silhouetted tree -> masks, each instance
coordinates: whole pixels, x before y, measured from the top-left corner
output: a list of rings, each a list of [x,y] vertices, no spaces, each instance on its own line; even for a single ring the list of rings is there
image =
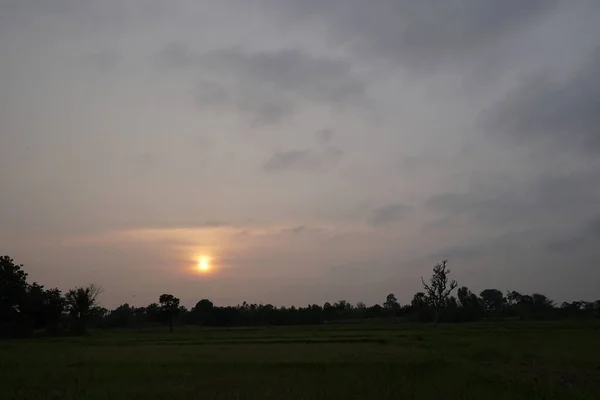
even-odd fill
[[[440,315],[441,320],[448,322],[455,322],[459,321],[460,315],[459,317],[460,309],[457,299],[453,296],[449,296],[446,301],[444,313]]]
[[[506,299],[501,291],[496,289],[484,289],[480,294],[485,312],[487,317],[496,316],[500,315],[506,302]]]
[[[26,324],[22,308],[25,302],[27,295],[27,275],[22,269],[22,265],[15,264],[13,259],[8,256],[1,256],[0,261],[0,336],[23,336],[29,333],[30,329],[24,326]]]
[[[276,307],[270,304],[252,304],[245,302],[234,307],[217,307],[208,299],[200,300],[189,312],[172,294],[162,294],[159,299],[160,305],[156,303],[137,308],[125,303],[110,312],[96,303],[102,289],[94,285],[70,290],[64,297],[59,289],[46,289],[40,284],[27,282],[27,274],[7,256],[0,257],[0,336],[24,336],[32,333],[34,329],[46,328],[48,332],[56,333],[66,310],[70,316],[70,325],[73,332],[83,335],[89,327],[110,328],[140,326],[157,323],[168,323],[171,333],[175,324],[195,324],[217,326],[262,325],[293,325],[316,324],[333,321],[352,321],[363,318],[404,317],[412,321],[457,322],[481,320],[484,315],[493,316],[545,319],[560,317],[565,318],[600,318],[600,301],[590,302],[583,301],[563,302],[559,309],[546,295],[536,293],[529,295],[511,291],[504,295],[497,289],[487,289],[481,292],[481,299],[464,286],[458,289],[456,298],[450,295],[457,283],[448,279],[449,272],[445,261],[434,266],[431,280],[427,283],[421,278],[426,292],[416,293],[410,305],[400,306],[394,294],[389,294],[382,306],[377,304],[370,307],[361,302],[353,305],[343,299],[333,304],[327,302],[323,307],[313,304],[302,307]]]
[[[366,304],[363,302],[359,302],[354,306],[355,316],[357,318],[363,318],[366,316],[367,308]]]
[[[214,305],[210,300],[206,299],[202,299],[196,303],[190,312],[194,323],[202,325],[210,325],[213,319],[213,309]]]
[[[173,330],[173,322],[174,318],[179,314],[180,310],[179,304],[180,300],[174,296],[170,294],[162,294],[159,298],[159,302],[163,313],[167,319],[169,324],[169,330],[172,334]]]
[[[75,334],[79,334],[81,335],[86,333],[87,324],[96,311],[95,306],[96,308],[98,298],[102,292],[101,288],[93,284],[90,284],[86,287],[78,287],[68,291],[65,297],[65,302],[69,313],[74,320],[72,330]]]
[[[372,306],[367,308],[366,313],[367,318],[377,318],[381,316],[383,311],[383,308],[378,304],[376,304]]]
[[[451,292],[457,286],[457,282],[453,280],[449,282],[448,277],[450,271],[447,267],[447,260],[443,260],[442,263],[436,264],[433,269],[433,273],[429,285],[421,278],[423,286],[426,292],[426,302],[432,307],[434,315],[434,323],[436,327],[439,320],[440,314],[446,306],[447,300]]]
[[[57,333],[61,318],[65,310],[66,302],[60,290],[56,288],[45,291],[44,300],[44,310],[47,330],[52,334]]]
[[[537,293],[533,293],[531,297],[532,298],[533,312],[537,319],[547,319],[554,318],[554,302],[544,295]]]
[[[483,307],[480,300],[478,296],[473,293],[466,287],[459,288],[457,293],[460,310],[458,314],[460,321],[475,321],[480,320],[483,316]]]
[[[527,295],[522,295],[520,292],[512,291],[507,294],[508,303],[512,310],[515,316],[519,317],[522,321],[531,317],[533,313],[533,300],[531,296]]]
[[[136,312],[135,308],[126,303],[126,304],[121,305],[109,312],[107,314],[103,321],[102,326],[109,328],[125,328],[133,326]]]
[[[513,291],[508,293],[507,297],[509,306],[515,315],[519,316],[520,320],[532,318],[539,319],[548,319],[555,318],[558,314],[554,306],[554,302],[542,294],[535,293],[531,295],[523,295],[517,292]]]
[[[20,312],[23,318],[27,320],[27,324],[33,329],[40,329],[46,325],[45,310],[45,291],[42,285],[35,283],[26,286],[26,295],[20,307]]]
[[[393,294],[388,294],[385,301],[383,307],[389,310],[395,310],[400,307],[399,306],[396,296]]]
[[[427,301],[427,295],[423,292],[417,292],[413,297],[411,304],[411,314],[410,319],[422,322],[429,321],[432,319],[432,314],[431,309]]]
[[[323,307],[323,314],[326,321],[330,321],[335,319],[336,317],[336,309],[328,302],[326,302]]]
[[[162,314],[161,307],[158,303],[151,303],[151,304],[147,306],[145,312],[147,321],[154,323],[162,323],[164,319]]]

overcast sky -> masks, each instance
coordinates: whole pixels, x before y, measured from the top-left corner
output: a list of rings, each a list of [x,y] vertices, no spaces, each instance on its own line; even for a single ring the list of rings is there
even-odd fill
[[[486,288],[543,293],[558,301],[600,299],[600,3],[596,0],[452,0],[444,1],[384,0],[127,0],[0,0],[0,252],[24,264],[31,280],[64,289],[93,282],[105,288],[102,305],[149,304],[164,292],[176,294],[187,307],[206,297],[221,305],[245,301],[290,305],[342,300],[380,304],[390,292],[406,304],[437,261],[447,258],[454,278],[477,293]],[[193,268],[202,254],[211,258],[212,274],[199,274]]]

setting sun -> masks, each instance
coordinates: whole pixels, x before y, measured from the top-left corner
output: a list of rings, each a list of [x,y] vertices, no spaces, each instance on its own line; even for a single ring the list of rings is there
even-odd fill
[[[197,267],[200,272],[208,272],[210,269],[210,261],[208,257],[207,257],[204,256],[199,258]]]

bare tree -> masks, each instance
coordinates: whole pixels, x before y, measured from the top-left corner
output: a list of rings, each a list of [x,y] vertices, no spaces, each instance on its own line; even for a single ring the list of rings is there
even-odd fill
[[[457,288],[457,282],[453,280],[449,282],[448,277],[450,271],[447,267],[447,260],[443,260],[442,262],[435,265],[433,269],[433,273],[429,284],[425,283],[424,279],[421,278],[426,294],[426,302],[432,307],[434,314],[434,324],[437,326],[439,320],[440,314],[446,305],[449,296],[453,289]]]
[[[86,287],[77,287],[68,291],[65,296],[65,301],[69,312],[75,321],[74,331],[78,334],[84,334],[86,331],[86,325],[87,321],[97,305],[98,298],[103,291],[102,288],[94,284],[90,284]]]

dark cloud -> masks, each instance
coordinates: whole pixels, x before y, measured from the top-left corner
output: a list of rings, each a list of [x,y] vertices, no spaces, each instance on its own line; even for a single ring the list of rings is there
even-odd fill
[[[165,16],[169,9],[165,7],[164,1],[150,0],[138,4],[134,7],[121,1],[67,0],[1,0],[0,5],[0,30],[16,27],[25,29],[33,27],[40,22],[40,18],[44,23],[49,22],[61,24],[61,28],[70,35],[74,33],[68,29],[77,26],[77,32],[83,34],[94,32],[104,32],[109,29],[112,33],[140,24],[146,24],[158,21]]]
[[[210,52],[202,55],[201,60],[207,67],[225,74],[230,74],[240,80],[249,80],[263,86],[286,92],[295,93],[319,101],[337,103],[351,101],[357,97],[362,97],[365,92],[364,84],[353,75],[352,63],[347,60],[315,57],[301,50],[289,49],[284,49],[273,51],[251,52],[240,49],[230,49]]]
[[[481,235],[471,238],[472,242],[449,246],[430,255],[434,259],[448,259],[460,262],[469,262],[484,259],[497,259],[501,260],[507,257],[512,257],[519,258],[518,252],[533,251],[534,254],[543,251],[544,243],[556,233],[551,230],[540,228],[529,228],[522,230],[516,230],[501,234],[493,234]]]
[[[314,155],[308,150],[291,150],[282,152],[280,151],[274,153],[264,165],[264,169],[271,172],[275,172],[284,171],[292,169],[311,170],[321,165],[322,160],[318,157]]]
[[[312,170],[318,167],[322,164],[322,159],[308,150],[291,150],[282,152],[280,151],[275,152],[264,165],[264,169],[270,172],[278,172],[290,170]]]
[[[585,65],[566,82],[558,81],[549,75],[540,74],[526,82],[486,114],[486,128],[494,133],[501,132],[518,141],[525,144],[535,141],[548,140],[563,148],[567,147],[584,148],[595,153],[600,150],[600,81],[600,46]]]
[[[121,60],[121,55],[117,51],[109,49],[105,49],[103,50],[85,55],[82,59],[84,65],[92,68],[97,71],[104,72],[109,71],[116,67]]]
[[[322,157],[324,157],[328,159],[333,162],[335,162],[339,161],[342,156],[344,155],[344,151],[338,147],[334,146],[329,146],[324,149],[322,153]]]
[[[570,235],[565,235],[558,239],[552,240],[547,243],[547,247],[550,251],[562,253],[565,252],[569,252],[581,249],[591,245],[596,251],[600,242],[600,215],[589,220],[581,227]],[[596,261],[596,257],[590,258],[590,262]]]
[[[160,50],[157,55],[157,61],[159,66],[165,68],[188,68],[193,67],[200,61],[198,54],[195,54],[190,48],[179,42],[170,42],[161,49]]]
[[[222,49],[199,54],[194,52],[182,44],[172,43],[163,48],[158,55],[159,64],[164,68],[178,69],[191,71],[202,76],[202,81],[193,94],[200,106],[230,107],[249,115],[254,125],[277,123],[294,112],[299,103],[309,102],[337,106],[362,104],[366,97],[366,83],[354,73],[352,63],[346,59],[317,57],[300,50],[290,49],[283,49],[271,51],[250,51],[240,48]]]
[[[313,171],[337,163],[343,154],[341,150],[332,146],[323,152],[317,152],[306,149],[300,150],[276,151],[266,162],[263,166],[264,170],[271,172],[298,171]]]
[[[247,92],[238,90],[235,85],[213,81],[201,81],[192,93],[197,105],[201,110],[206,109],[220,110],[227,112],[232,108],[245,115],[249,118],[251,125],[257,127],[267,125],[280,123],[286,118],[292,115],[295,109],[295,102],[290,99],[279,97],[276,93],[272,93],[256,90]]]
[[[472,219],[479,222],[489,222],[494,223],[502,221],[514,220],[527,212],[528,208],[537,206],[533,203],[524,201],[508,194],[498,194],[487,192],[482,192],[470,191],[461,193],[445,193],[433,196],[426,201],[426,205],[432,208],[451,216],[467,216]]]
[[[291,229],[291,232],[295,234],[302,233],[300,232],[306,231],[306,227],[302,225]]]
[[[252,98],[252,93],[243,94],[235,103],[236,108],[241,111],[251,115],[251,125],[257,127],[272,124],[277,124],[293,114],[295,107],[293,100],[282,98],[277,98],[276,94],[260,95],[255,91],[256,97]]]
[[[401,204],[390,204],[378,208],[373,211],[370,217],[370,223],[375,226],[384,226],[398,221],[399,220],[403,219],[410,210],[409,206]]]
[[[42,17],[51,17],[87,13],[87,6],[84,1],[70,0],[2,0],[0,3],[0,33],[9,35],[14,28],[29,27],[36,22],[37,18]]]
[[[331,129],[322,129],[314,133],[317,139],[317,140],[323,143],[329,143],[332,139],[334,135],[334,131]]]
[[[85,10],[89,9],[89,2],[74,0],[7,0],[0,2],[0,15],[4,16],[8,19],[9,17],[13,18],[25,16],[51,14],[58,14]]]
[[[200,109],[209,108],[216,108],[227,107],[233,100],[233,94],[230,88],[223,84],[217,82],[207,81],[200,81],[192,93],[197,105]]]
[[[528,1],[514,0],[499,1],[493,0],[454,0],[444,1],[381,0],[369,2],[359,0],[332,0],[328,1],[308,0],[264,0],[270,7],[282,13],[286,19],[300,23],[319,21],[326,27],[332,39],[369,56],[391,60],[419,69],[436,69],[441,63],[472,59],[493,46],[505,34],[512,34],[534,23],[535,19],[544,15],[557,4],[557,0],[532,0]]]
[[[565,214],[565,210],[572,210],[571,214],[573,218],[593,212],[594,205],[600,200],[600,170],[593,165],[571,172],[549,173],[533,178],[525,184],[519,184],[509,179],[504,181],[491,179],[487,184],[474,184],[467,191],[461,192],[444,193],[432,196],[425,202],[426,206],[443,214],[445,220],[451,220],[458,217],[465,217],[478,224],[492,226],[496,228],[516,223],[543,224],[556,221],[559,217]]]
[[[311,227],[303,225],[299,225],[294,227],[282,229],[281,232],[283,234],[297,235],[302,234],[318,234],[323,233],[323,229],[321,228]]]

